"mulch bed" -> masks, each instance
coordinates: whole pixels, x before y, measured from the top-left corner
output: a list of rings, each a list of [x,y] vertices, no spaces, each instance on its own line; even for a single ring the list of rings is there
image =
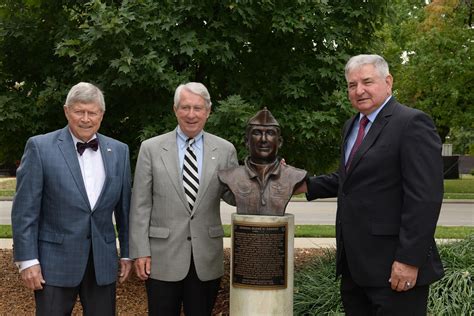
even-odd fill
[[[12,250],[0,249],[0,315],[34,315],[34,299],[32,291],[23,286],[17,270],[12,261]],[[137,279],[134,274],[124,284],[118,285],[117,292],[117,310],[119,315],[147,315],[147,301],[146,294],[143,282]],[[229,249],[225,249],[225,274],[222,279],[221,286],[215,306],[213,315],[218,315],[222,316],[229,315]],[[321,249],[295,249],[295,272],[302,268],[316,256],[321,254]],[[77,303],[72,315],[82,315],[81,305]]]

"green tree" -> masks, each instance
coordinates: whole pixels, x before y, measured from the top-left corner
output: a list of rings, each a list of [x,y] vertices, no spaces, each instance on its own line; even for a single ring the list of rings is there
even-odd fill
[[[35,134],[46,132],[65,125],[65,121],[61,106],[64,101],[66,88],[69,81],[65,79],[72,76],[72,71],[67,61],[54,54],[55,46],[62,36],[62,29],[68,24],[69,14],[63,9],[79,1],[4,0],[0,5],[0,164],[6,164],[10,166],[19,161],[27,138]]]
[[[443,142],[453,127],[471,135],[471,143],[474,129],[474,66],[473,43],[472,39],[473,29],[472,21],[473,5],[472,1],[443,0],[436,0],[425,6],[417,1],[402,0],[397,2],[398,7],[405,8],[400,11],[395,23],[388,22],[384,30],[388,44],[383,50],[390,58],[395,79],[394,83],[395,93],[400,101],[408,105],[422,110],[430,114],[434,120]]]
[[[176,125],[172,109],[172,94],[177,84],[188,81],[201,81],[209,88],[214,103],[212,116],[208,127],[210,131],[234,141],[243,139],[244,130],[236,127],[244,123],[250,114],[266,105],[282,124],[285,143],[281,153],[290,163],[317,173],[329,168],[339,154],[340,132],[343,121],[351,115],[352,111],[345,94],[343,67],[349,56],[370,50],[374,42],[373,32],[381,25],[387,5],[385,1],[364,2],[352,1],[335,2],[323,0],[303,1],[188,1],[184,2],[144,0],[136,1],[104,1],[94,0],[81,5],[62,4],[62,13],[67,15],[67,23],[57,23],[58,30],[53,30],[54,60],[58,63],[57,71],[50,76],[49,82],[62,83],[56,90],[44,81],[37,83],[44,98],[55,99],[53,110],[63,101],[54,94],[77,81],[90,81],[99,84],[105,92],[107,107],[106,117],[101,130],[128,143],[135,154],[141,139],[169,130]],[[236,144],[240,157],[244,157],[245,150],[242,142]],[[14,70],[5,74],[11,77]]]

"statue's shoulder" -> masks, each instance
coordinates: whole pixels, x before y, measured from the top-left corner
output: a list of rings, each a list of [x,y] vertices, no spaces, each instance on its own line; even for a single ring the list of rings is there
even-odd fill
[[[225,183],[227,183],[238,176],[245,174],[245,166],[241,165],[233,167],[227,169],[219,170],[218,172],[218,176],[221,181]]]
[[[281,168],[281,173],[283,177],[286,177],[290,179],[293,179],[298,182],[301,181],[306,178],[307,174],[307,171],[303,169],[297,168],[290,165],[282,165]]]

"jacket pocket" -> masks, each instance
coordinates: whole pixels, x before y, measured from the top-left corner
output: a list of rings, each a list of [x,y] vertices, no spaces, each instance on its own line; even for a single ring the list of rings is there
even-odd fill
[[[39,240],[49,242],[58,244],[62,244],[64,239],[64,234],[62,234],[46,231],[40,231],[38,238]]]
[[[372,223],[371,226],[371,234],[374,235],[399,235],[400,226],[396,224],[386,223]]]
[[[116,238],[115,234],[107,234],[104,236],[104,240],[105,238],[106,243],[110,243],[115,241],[116,239]]]
[[[224,230],[222,226],[220,225],[218,226],[213,226],[209,227],[209,231],[208,229],[209,235],[212,239],[213,238],[223,237],[224,235]]]
[[[169,228],[165,227],[155,227],[151,226],[149,230],[149,237],[166,239],[167,238],[169,237],[170,232]]]

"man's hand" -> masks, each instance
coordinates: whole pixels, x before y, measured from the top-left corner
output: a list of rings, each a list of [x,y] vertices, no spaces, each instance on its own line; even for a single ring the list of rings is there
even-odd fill
[[[37,264],[21,271],[21,278],[22,278],[24,282],[26,287],[33,290],[39,290],[43,289],[43,284],[45,284],[45,281],[42,276],[40,264]]]
[[[151,272],[151,257],[149,256],[147,257],[143,257],[135,259],[134,266],[135,266],[135,270],[137,277],[141,280],[146,280],[148,279]]]
[[[119,282],[122,283],[128,279],[132,267],[133,260],[122,259],[120,261],[120,265]]]
[[[391,288],[399,292],[406,291],[414,287],[416,283],[417,279],[418,271],[418,267],[409,265],[396,261],[392,265],[391,276],[389,280],[391,284]]]
[[[307,186],[306,181],[303,181],[299,186],[294,189],[293,195],[297,195],[302,193],[306,193],[308,190],[307,191]],[[282,165],[287,165],[285,159],[283,158],[281,158],[280,163]]]
[[[309,190],[307,190],[307,186],[306,181],[304,181],[294,190],[293,195],[302,194],[300,193],[305,193]]]

